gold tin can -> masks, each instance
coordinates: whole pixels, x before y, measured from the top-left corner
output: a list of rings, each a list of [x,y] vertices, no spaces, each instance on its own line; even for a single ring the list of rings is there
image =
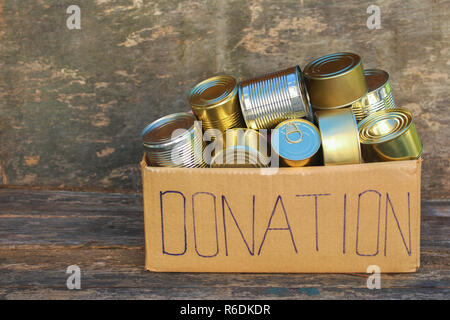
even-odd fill
[[[303,119],[292,119],[281,122],[272,132],[271,137],[271,144],[272,148],[279,156],[284,165],[292,167],[300,167],[312,164],[316,158],[315,156],[321,145],[321,140],[319,131],[313,123]]]
[[[340,108],[342,109],[328,110],[323,110],[315,112],[322,140],[323,160],[325,166],[331,165],[354,164],[358,164],[362,161],[358,132],[358,128],[356,120],[351,108]]]
[[[270,74],[265,75],[241,82],[239,86],[239,98],[243,117],[248,128],[257,129],[271,129],[281,122],[288,119],[305,118],[312,120],[312,112],[307,95],[302,72],[299,66],[295,66],[287,69]]]
[[[244,128],[235,128],[226,131],[226,133],[223,145],[223,149],[217,152],[211,160],[211,168],[240,168],[263,167],[267,167],[269,164],[269,158],[264,150],[268,150],[267,139],[256,130]]]
[[[362,62],[360,56],[353,53],[342,52],[330,54],[309,62],[304,69],[305,81],[311,105],[315,109],[332,109],[344,107],[350,105],[365,95],[368,90],[364,75]]]
[[[389,74],[385,71],[377,69],[366,69],[364,73],[369,92],[359,100],[351,105],[352,109],[358,122],[370,115],[378,111],[383,110],[392,109],[396,107],[392,93]]]
[[[359,135],[361,143],[364,160],[367,162],[405,160],[410,160],[419,158],[423,150],[423,146],[416,129],[411,112],[397,107],[396,109],[384,110],[379,111],[367,117],[359,123]]]
[[[143,146],[146,153],[146,159],[152,166],[175,167],[187,167],[191,168],[200,167],[206,167],[206,163],[203,160],[203,152],[204,144],[201,127],[196,123],[196,119],[193,114],[186,112],[182,112],[168,115],[158,119],[145,127],[141,134]]]
[[[244,127],[244,123],[239,104],[237,82],[234,77],[223,75],[225,76],[216,76],[205,80],[197,84],[190,92],[189,101],[193,112],[202,123],[203,130],[212,129],[217,129],[223,132],[229,128]]]

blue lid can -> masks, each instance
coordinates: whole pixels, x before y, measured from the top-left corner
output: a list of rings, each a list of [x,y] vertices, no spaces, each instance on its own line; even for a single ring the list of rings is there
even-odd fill
[[[319,132],[316,126],[312,123],[303,119],[291,119],[282,122],[272,131],[271,142],[273,150],[279,155],[280,159],[286,166],[297,167],[305,166],[311,163],[321,145],[321,140]]]

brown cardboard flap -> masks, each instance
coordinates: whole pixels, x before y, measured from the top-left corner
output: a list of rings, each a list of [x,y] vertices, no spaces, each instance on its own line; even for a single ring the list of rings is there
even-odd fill
[[[412,272],[418,270],[420,254],[420,174],[421,160],[321,167],[281,168],[275,172],[271,169],[196,169],[148,167],[144,160],[141,164],[143,181],[146,246],[146,269],[155,271],[238,272],[365,272],[370,265],[378,265],[382,272]]]

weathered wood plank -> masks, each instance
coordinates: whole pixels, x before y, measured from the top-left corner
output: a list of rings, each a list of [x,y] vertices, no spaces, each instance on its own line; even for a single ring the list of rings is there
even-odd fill
[[[448,299],[450,284],[450,251],[448,236],[449,232],[450,206],[448,201],[422,202],[422,243],[421,266],[419,272],[410,274],[382,274],[382,290],[376,291],[366,289],[366,275],[348,274],[232,274],[152,273],[144,271],[144,257],[142,211],[142,200],[140,194],[113,194],[6,189],[0,189],[0,299],[158,299],[207,299],[335,299],[339,298],[354,299]],[[82,272],[82,291],[71,291],[66,288],[66,268],[70,265],[78,265]],[[109,220],[114,222],[114,228],[100,226]]]
[[[302,299],[306,300],[333,299],[358,300],[362,299],[377,300],[395,299],[400,300],[412,299],[423,300],[431,299],[448,300],[449,289],[437,290],[433,288],[420,288],[413,290],[409,288],[400,288],[375,290],[363,289],[350,289],[332,288],[318,289],[314,287],[300,287],[294,288],[274,287],[270,288],[260,287],[247,287],[235,286],[237,287],[205,288],[201,290],[195,287],[169,288],[154,289],[148,288],[106,288],[79,290],[37,289],[0,289],[0,299],[69,299],[73,300],[100,299],[142,300],[149,299],[190,299],[195,300],[214,299],[225,300],[244,299],[297,300]]]
[[[14,246],[23,244],[32,245],[50,244],[54,245],[83,245],[98,246],[105,245],[130,246],[137,245],[142,246],[144,237],[143,226],[142,199],[140,195],[130,195],[50,191],[34,191],[15,189],[0,189],[0,245]]]
[[[26,250],[22,249],[10,250],[0,249],[0,271],[2,275],[1,288],[7,288],[52,287],[65,288],[66,268],[70,265],[78,265],[82,271],[83,283],[85,288],[96,288],[109,287],[113,288],[132,287],[140,288],[145,287],[153,288],[168,287],[190,287],[194,283],[198,288],[213,287],[235,286],[239,285],[247,287],[256,285],[270,287],[279,286],[290,287],[303,286],[308,287],[313,286],[318,288],[337,287],[350,289],[355,288],[365,288],[367,276],[355,274],[226,274],[166,273],[153,273],[144,271],[143,264],[143,248],[138,249],[58,249]],[[422,264],[420,272],[403,274],[384,274],[382,278],[384,288],[450,288],[450,250],[431,251],[426,250],[422,254]]]
[[[135,213],[142,211],[142,196],[139,194],[130,194],[112,193],[60,191],[0,188],[0,214],[21,214],[25,212],[30,215],[37,214],[58,215],[67,212],[72,216],[82,215],[85,216],[91,212],[95,212],[97,216],[103,212],[105,216],[122,216],[131,212]]]

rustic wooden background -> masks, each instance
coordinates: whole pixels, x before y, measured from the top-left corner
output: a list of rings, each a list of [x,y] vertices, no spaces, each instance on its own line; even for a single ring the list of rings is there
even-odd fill
[[[423,169],[423,197],[429,199],[449,198],[449,113],[450,91],[448,86],[450,58],[450,1],[434,0],[373,0],[367,1],[307,0],[217,1],[195,0],[182,1],[164,0],[0,0],[0,182],[5,185],[56,187],[64,189],[140,191],[139,161],[141,157],[140,131],[149,122],[162,115],[188,109],[187,96],[191,87],[204,78],[217,74],[229,74],[242,79],[298,64],[303,67],[311,58],[337,51],[352,51],[361,55],[366,68],[378,67],[390,71],[396,104],[412,110],[425,147]],[[81,30],[69,30],[66,26],[66,7],[75,3],[81,7]],[[366,27],[367,9],[372,3],[381,7],[381,30],[370,30]]]

